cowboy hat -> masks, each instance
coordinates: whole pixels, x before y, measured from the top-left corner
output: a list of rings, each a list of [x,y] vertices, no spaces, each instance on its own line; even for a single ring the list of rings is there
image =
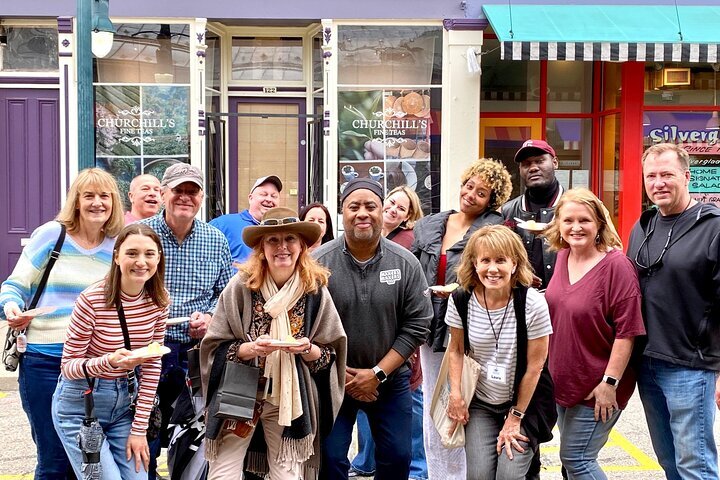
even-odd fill
[[[294,233],[302,237],[307,246],[313,245],[320,237],[322,229],[320,225],[315,223],[300,220],[296,211],[285,207],[276,207],[268,210],[263,216],[262,220],[259,225],[249,226],[244,228],[242,234],[243,241],[248,247],[253,248],[262,240],[263,236],[274,233],[282,232],[287,233]]]

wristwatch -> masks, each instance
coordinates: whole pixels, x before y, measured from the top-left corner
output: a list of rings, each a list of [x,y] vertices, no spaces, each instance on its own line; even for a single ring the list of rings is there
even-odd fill
[[[616,378],[608,375],[604,375],[603,378],[603,382],[607,383],[615,388],[617,388],[619,383],[619,379]]]
[[[520,419],[523,419],[525,416],[525,412],[523,412],[519,410],[514,407],[512,407],[509,412],[510,414],[511,415],[516,417]]]
[[[388,378],[386,373],[378,366],[377,365],[372,368],[372,370],[379,382],[381,384],[386,382]]]

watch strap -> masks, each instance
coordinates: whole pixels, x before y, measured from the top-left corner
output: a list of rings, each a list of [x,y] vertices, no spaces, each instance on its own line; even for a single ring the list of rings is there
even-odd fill
[[[604,382],[616,388],[618,388],[617,387],[619,383],[619,379],[608,375],[604,375],[603,378],[603,382]]]

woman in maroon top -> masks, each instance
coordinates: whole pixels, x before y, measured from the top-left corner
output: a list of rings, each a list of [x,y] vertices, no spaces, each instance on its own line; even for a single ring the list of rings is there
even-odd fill
[[[411,247],[414,239],[413,228],[416,222],[424,216],[423,212],[421,208],[419,198],[415,192],[406,185],[400,185],[389,192],[385,199],[383,206],[383,222],[382,235],[409,250]]]
[[[645,335],[641,313],[639,284],[634,267],[622,251],[622,245],[606,209],[597,197],[587,189],[577,188],[564,193],[557,205],[554,222],[545,234],[551,248],[558,251],[555,272],[547,288],[546,296],[554,332],[550,339],[549,367],[555,386],[555,395],[558,411],[558,425],[561,436],[560,457],[570,479],[606,479],[597,461],[597,457],[635,388],[635,374],[629,362],[636,336]]]

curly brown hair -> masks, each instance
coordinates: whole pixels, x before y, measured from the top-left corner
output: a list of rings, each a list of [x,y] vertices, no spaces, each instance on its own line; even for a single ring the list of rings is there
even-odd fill
[[[512,180],[510,174],[501,162],[490,158],[480,158],[472,163],[461,175],[461,185],[463,185],[474,176],[479,176],[491,191],[490,202],[487,207],[492,210],[496,210],[502,206],[509,198],[512,192]]]

